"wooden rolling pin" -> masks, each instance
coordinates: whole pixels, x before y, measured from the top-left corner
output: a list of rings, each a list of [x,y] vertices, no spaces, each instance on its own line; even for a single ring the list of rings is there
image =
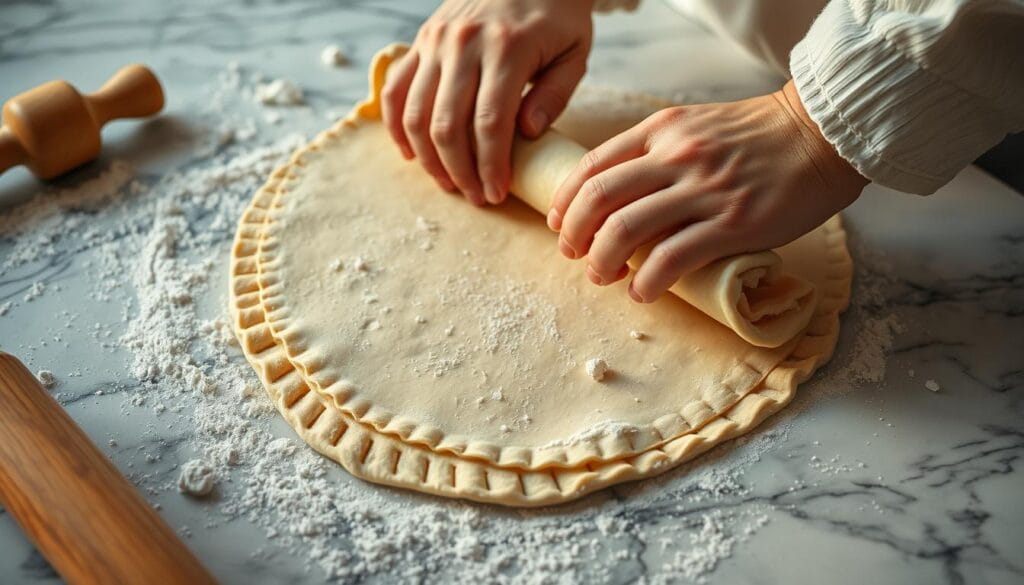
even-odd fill
[[[0,132],[0,173],[18,165],[24,165],[39,178],[46,179],[55,177],[97,157],[101,148],[101,128],[113,119],[146,117],[159,112],[164,106],[164,93],[158,80],[149,68],[137,64],[123,67],[95,93],[84,96],[65,81],[51,81],[11,98],[4,104]]]
[[[0,455],[0,498],[6,508],[65,581],[72,585],[87,584],[107,585],[118,584],[204,585],[216,583],[170,528],[42,387],[31,373],[12,355],[0,352]]]

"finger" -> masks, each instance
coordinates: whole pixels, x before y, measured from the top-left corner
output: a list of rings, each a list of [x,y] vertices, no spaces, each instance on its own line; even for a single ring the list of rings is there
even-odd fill
[[[685,228],[657,244],[635,274],[629,288],[630,295],[638,302],[652,302],[658,298],[682,276],[700,268],[718,259],[738,253],[741,249],[735,243],[735,238],[728,237],[728,232],[722,230],[718,223],[713,221],[701,221]]]
[[[594,236],[587,258],[588,265],[601,282],[608,285],[618,280],[627,261],[643,246],[654,243],[696,221],[709,215],[706,199],[694,193],[692,189],[679,184],[674,184],[661,191],[639,199],[611,213]]]
[[[635,126],[610,139],[586,154],[561,184],[554,195],[547,219],[548,226],[553,230],[557,231],[561,229],[563,219],[571,203],[587,180],[613,166],[643,155],[646,151],[646,133],[639,126]]]
[[[590,178],[583,184],[566,211],[561,225],[560,248],[567,257],[576,258],[586,255],[595,234],[610,214],[635,201],[658,191],[670,185],[673,178],[656,165],[652,157],[638,157],[614,166]]]
[[[414,152],[423,167],[438,183],[445,191],[454,192],[455,188],[440,160],[429,134],[431,116],[440,79],[440,65],[433,59],[421,54],[419,64],[408,94],[402,118],[404,129]]]
[[[474,100],[479,80],[479,66],[478,61],[458,56],[446,61],[443,67],[431,119],[430,134],[433,144],[448,175],[460,191],[475,205],[484,205],[482,189],[478,176],[471,144],[469,123],[473,115]]]
[[[501,203],[507,195],[511,180],[511,149],[515,128],[515,116],[520,104],[522,93],[530,74],[527,65],[511,53],[499,48],[486,53],[483,59],[479,91],[475,108],[474,125],[478,171],[487,200],[493,204]]]
[[[382,116],[386,127],[393,140],[398,146],[404,158],[408,160],[414,158],[414,153],[408,139],[402,122],[404,109],[410,86],[417,69],[419,58],[417,53],[409,53],[392,66],[390,73],[387,77],[382,93]]]
[[[550,123],[562,113],[580,80],[586,72],[586,61],[589,47],[580,45],[565,53],[542,70],[525,97],[519,110],[519,126],[525,135],[534,139],[547,129]]]

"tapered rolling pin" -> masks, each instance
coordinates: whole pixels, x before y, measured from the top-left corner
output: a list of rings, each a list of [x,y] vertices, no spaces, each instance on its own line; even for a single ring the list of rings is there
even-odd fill
[[[94,94],[83,95],[65,81],[51,81],[16,96],[5,102],[2,113],[3,125],[0,129],[0,173],[18,165],[24,165],[39,178],[46,179],[55,177],[97,157],[101,148],[101,128],[113,119],[151,116],[160,111],[164,104],[164,94],[158,79],[148,68],[137,64],[123,67]]]
[[[42,387],[20,361],[10,354],[0,352],[0,455],[0,498],[6,508],[65,581],[73,585],[150,584],[173,585],[202,585],[216,583],[170,528]]]

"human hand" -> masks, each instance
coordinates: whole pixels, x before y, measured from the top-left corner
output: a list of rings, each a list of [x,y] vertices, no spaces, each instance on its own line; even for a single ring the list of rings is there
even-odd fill
[[[505,199],[511,178],[511,147],[516,124],[527,137],[536,137],[560,114],[585,71],[592,36],[592,0],[446,0],[421,28],[412,47],[389,76],[383,90],[382,112],[385,125],[406,159],[417,158],[443,189],[452,192],[458,189],[474,204],[499,203]],[[523,97],[524,86],[532,81],[530,91]]]
[[[629,294],[636,302],[652,302],[685,274],[723,257],[781,246],[805,234],[854,201],[868,181],[835,152],[806,113],[791,81],[779,92],[736,102],[675,107],[662,110],[589,152],[559,188],[548,215],[548,226],[560,232],[559,248],[570,259],[587,257],[589,279],[597,285],[612,284],[628,275],[627,261],[640,247],[654,245],[629,286]]]

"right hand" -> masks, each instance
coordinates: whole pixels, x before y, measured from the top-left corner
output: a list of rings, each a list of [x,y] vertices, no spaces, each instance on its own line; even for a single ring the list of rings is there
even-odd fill
[[[511,147],[517,123],[520,131],[530,138],[540,135],[563,110],[584,72],[592,38],[592,0],[446,0],[421,28],[408,54],[396,63],[383,88],[383,116],[386,127],[406,159],[416,158],[445,191],[461,191],[474,205],[502,203],[507,194],[511,178]],[[533,84],[524,97],[523,90],[529,82]]]

